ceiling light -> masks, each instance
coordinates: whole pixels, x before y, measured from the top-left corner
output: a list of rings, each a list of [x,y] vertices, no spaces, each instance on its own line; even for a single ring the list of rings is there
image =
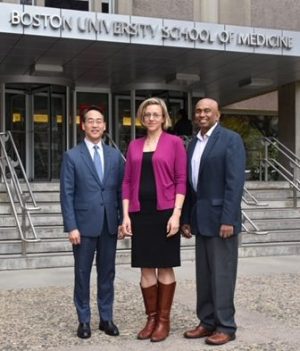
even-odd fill
[[[34,64],[32,68],[32,74],[59,74],[63,73],[63,66],[59,65],[49,64]]]
[[[272,79],[264,78],[255,78],[249,77],[244,79],[243,79],[238,82],[239,87],[244,88],[261,88],[271,86],[273,83]]]
[[[170,84],[171,83],[176,83],[188,85],[195,83],[200,81],[200,77],[198,74],[182,73],[177,73],[175,74],[169,75],[166,79],[166,83]]]

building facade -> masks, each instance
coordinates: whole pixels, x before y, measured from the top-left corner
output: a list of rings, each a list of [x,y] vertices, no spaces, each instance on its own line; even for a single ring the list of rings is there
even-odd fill
[[[86,105],[95,104],[102,107],[106,115],[109,133],[124,153],[129,141],[143,133],[140,125],[135,119],[135,113],[140,102],[151,95],[165,98],[174,123],[179,109],[184,109],[191,119],[195,102],[203,96],[211,96],[219,101],[228,120],[247,118],[271,133],[276,129],[276,137],[300,155],[300,101],[299,97],[300,61],[300,7],[297,0],[87,0],[17,0],[0,2],[0,131],[11,130],[29,179],[34,180],[58,180],[63,151],[77,144],[81,137],[79,118],[80,112]]]

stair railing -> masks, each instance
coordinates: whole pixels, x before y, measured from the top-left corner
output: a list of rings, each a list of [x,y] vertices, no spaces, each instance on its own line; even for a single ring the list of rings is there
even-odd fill
[[[268,233],[269,232],[260,230],[256,223],[246,214],[246,209],[242,209],[242,227],[247,233],[251,234],[264,235]],[[242,198],[242,202],[243,202],[248,205],[259,206],[269,206],[267,205],[269,204],[258,201],[254,195],[247,189],[246,185],[244,185],[244,192]],[[245,224],[245,222],[248,222],[248,225]]]
[[[293,192],[293,206],[297,208],[298,194],[300,191],[300,180],[298,179],[300,172],[300,158],[288,148],[278,140],[273,137],[269,138],[265,137],[263,138],[265,153],[264,158],[261,162],[260,167],[260,173],[264,172],[264,180],[268,182],[269,176],[269,168],[273,169],[277,173],[290,184]],[[270,146],[272,146],[278,153],[281,159],[285,160],[285,162],[289,164],[290,170],[276,159],[270,156]]]
[[[122,152],[121,151],[118,146],[115,142],[111,136],[107,131],[105,134],[105,136],[111,145],[119,151],[124,161],[126,161],[126,159]]]
[[[264,235],[268,234],[268,231],[264,231],[260,230],[258,226],[256,225],[254,221],[250,219],[250,217],[244,212],[246,211],[242,211],[242,228],[249,234]],[[250,228],[245,224],[246,220],[250,224]]]
[[[249,190],[246,186],[247,185],[244,185],[244,189],[242,199],[243,202],[248,205],[261,206],[268,206],[269,204],[264,202],[258,201],[256,198]]]
[[[22,253],[26,254],[26,247],[25,243],[32,242],[36,242],[40,241],[37,235],[31,216],[31,212],[40,210],[37,204],[24,169],[23,165],[16,146],[10,131],[5,132],[0,132],[0,168],[1,174],[10,202],[12,213],[15,219],[20,238],[22,241]],[[20,176],[24,181],[25,191],[23,191],[16,169],[18,166],[20,171]],[[16,205],[19,205],[21,209],[21,222],[20,220]],[[31,231],[31,237],[29,236]],[[10,150],[8,154],[8,149]]]

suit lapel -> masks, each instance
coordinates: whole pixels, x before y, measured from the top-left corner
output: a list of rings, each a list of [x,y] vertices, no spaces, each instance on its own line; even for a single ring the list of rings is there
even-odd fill
[[[189,171],[188,169],[189,182],[192,186],[193,185],[192,176],[192,158],[197,141],[197,137],[194,137],[190,143],[188,151],[188,163]]]
[[[90,171],[91,173],[94,177],[97,182],[101,185],[101,183],[95,167],[94,163],[92,159],[89,151],[84,141],[80,144],[81,146],[80,150],[81,156],[83,161]]]
[[[104,184],[106,180],[110,173],[111,167],[111,159],[110,154],[111,152],[109,147],[103,143],[103,147],[104,161],[104,169],[103,184]]]

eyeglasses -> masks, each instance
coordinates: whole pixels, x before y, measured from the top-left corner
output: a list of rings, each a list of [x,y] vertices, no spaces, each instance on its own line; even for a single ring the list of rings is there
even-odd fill
[[[144,114],[143,118],[146,119],[150,119],[151,117],[156,120],[161,119],[159,118],[163,115],[155,113],[151,114],[152,113],[147,113],[145,114]]]
[[[104,121],[103,119],[92,119],[90,118],[86,120],[86,123],[90,125],[97,124],[95,125],[99,125],[105,122]]]

